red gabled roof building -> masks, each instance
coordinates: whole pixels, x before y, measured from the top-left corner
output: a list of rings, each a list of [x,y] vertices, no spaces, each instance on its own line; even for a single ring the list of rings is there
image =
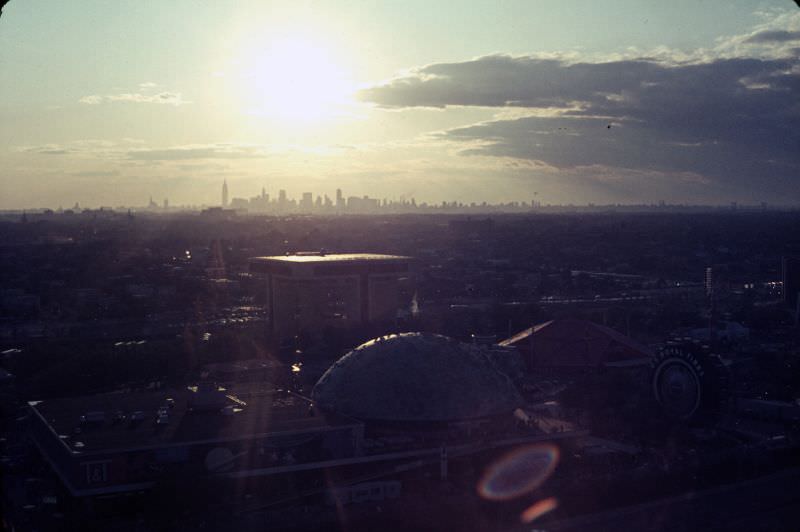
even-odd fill
[[[553,320],[532,326],[501,342],[501,346],[516,347],[524,359],[528,369],[539,368],[589,368],[637,366],[649,363],[652,353],[647,347],[608,327],[586,320],[568,318]]]

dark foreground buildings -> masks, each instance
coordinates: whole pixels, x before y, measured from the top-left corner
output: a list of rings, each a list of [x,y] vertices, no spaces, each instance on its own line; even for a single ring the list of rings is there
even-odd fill
[[[294,530],[478,529],[482,530],[775,529],[795,520],[800,409],[797,405],[797,325],[782,297],[791,291],[791,282],[781,283],[781,257],[797,253],[796,215],[609,216],[495,217],[493,223],[451,223],[445,219],[177,219],[167,239],[160,221],[134,217],[117,223],[100,215],[4,226],[15,238],[0,247],[4,257],[0,328],[3,405],[9,430],[0,441],[5,520],[19,530]],[[537,488],[506,501],[483,482],[504,458],[543,447],[556,465]],[[528,526],[519,522],[528,505],[555,497],[559,507]],[[379,255],[291,252],[297,248],[371,251]],[[713,267],[713,300],[702,283],[708,267]],[[443,334],[476,344],[465,345],[432,333]]]
[[[800,258],[796,257],[782,257],[782,268],[783,300],[793,309],[797,306],[800,295]]]
[[[360,452],[362,427],[356,420],[335,416],[317,417],[309,400],[289,392],[257,390],[233,395],[216,386],[207,383],[181,390],[156,390],[128,393],[117,393],[31,403],[31,428],[34,442],[73,497],[89,497],[136,492],[151,488],[158,481],[171,474],[191,474],[199,478],[212,474],[231,473],[246,474],[268,474],[273,471],[289,472],[307,467],[309,462],[321,462],[357,456]]]
[[[415,498],[420,485],[456,478],[464,500],[476,497],[474,486],[484,465],[512,446],[574,439],[587,436],[587,431],[575,430],[548,434],[523,414],[524,400],[509,376],[498,368],[510,365],[506,357],[517,357],[513,351],[467,345],[439,335],[410,333],[377,338],[358,347],[333,364],[317,383],[310,399],[292,392],[270,389],[269,383],[242,383],[229,390],[207,382],[183,389],[154,389],[29,403],[31,438],[47,464],[80,515],[103,518],[109,527],[123,526],[145,508],[148,494],[179,477],[186,486],[223,490],[215,496],[215,503],[248,515],[299,503],[327,508],[404,497]],[[336,515],[306,516],[299,524],[328,527]],[[215,513],[196,504],[183,501],[207,522],[215,521]],[[117,508],[121,500],[142,500],[127,505],[128,516],[102,509]],[[292,524],[276,520],[278,529]]]
[[[378,337],[354,349],[331,365],[306,397],[261,380],[234,383],[228,389],[207,381],[181,389],[161,388],[29,403],[29,423],[33,442],[54,479],[53,499],[69,502],[56,529],[73,530],[70,519],[92,520],[101,529],[164,529],[326,529],[337,526],[354,530],[465,527],[514,531],[524,506],[514,494],[534,476],[564,501],[560,517],[602,511],[607,504],[642,502],[653,495],[700,488],[711,479],[737,481],[757,464],[761,472],[792,462],[789,441],[753,439],[748,448],[730,444],[730,433],[747,434],[778,410],[758,400],[745,403],[751,420],[740,416],[724,440],[693,420],[700,438],[686,431],[686,415],[679,425],[659,414],[659,408],[713,391],[702,374],[712,369],[698,366],[696,387],[687,386],[686,372],[703,354],[676,343],[658,357],[652,385],[670,398],[643,399],[650,382],[637,382],[644,349],[614,331],[578,320],[534,327],[497,346],[466,344],[432,333],[405,333]],[[617,441],[598,422],[605,408],[623,426],[638,426],[640,443]],[[595,343],[557,359],[553,345],[569,343],[571,338]],[[595,515],[600,523],[615,523],[619,516],[613,512]],[[797,408],[779,412],[786,422],[796,421]],[[633,491],[618,492],[613,488],[621,482]],[[13,516],[14,521],[26,525],[24,512]],[[583,399],[573,403],[565,394],[570,391]],[[713,503],[699,494],[696,505]],[[768,457],[772,466],[752,460]]]

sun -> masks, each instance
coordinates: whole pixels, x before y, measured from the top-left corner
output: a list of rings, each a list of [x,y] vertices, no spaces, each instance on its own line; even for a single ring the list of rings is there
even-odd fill
[[[346,112],[346,106],[352,102],[353,85],[348,79],[347,73],[340,67],[332,56],[330,48],[303,35],[283,36],[262,46],[255,47],[250,53],[245,65],[245,80],[249,113],[264,116],[286,123],[309,123],[326,121]]]

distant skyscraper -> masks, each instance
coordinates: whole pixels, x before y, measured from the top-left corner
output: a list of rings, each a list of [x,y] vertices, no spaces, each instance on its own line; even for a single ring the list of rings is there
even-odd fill
[[[339,209],[343,209],[345,205],[343,196],[342,191],[341,189],[337,189],[336,192],[336,208]]]
[[[223,183],[222,190],[222,206],[223,208],[228,206],[228,199],[229,195],[228,191],[227,180],[225,179]]]
[[[313,194],[310,192],[302,192],[302,198],[300,204],[300,209],[306,212],[312,211],[313,203]]]

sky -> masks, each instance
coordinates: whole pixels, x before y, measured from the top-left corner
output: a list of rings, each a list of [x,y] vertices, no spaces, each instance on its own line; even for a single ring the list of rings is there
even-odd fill
[[[333,196],[338,187],[347,195],[423,201],[502,202],[535,200],[553,204],[653,203],[722,204],[729,202],[796,205],[800,204],[800,11],[793,1],[623,1],[598,3],[594,1],[377,1],[117,0],[10,0],[0,15],[0,209],[116,206],[139,206],[168,198],[171,205],[219,204],[222,181],[227,180],[231,197],[252,197],[265,190],[274,197],[281,188],[296,197],[305,191]]]

